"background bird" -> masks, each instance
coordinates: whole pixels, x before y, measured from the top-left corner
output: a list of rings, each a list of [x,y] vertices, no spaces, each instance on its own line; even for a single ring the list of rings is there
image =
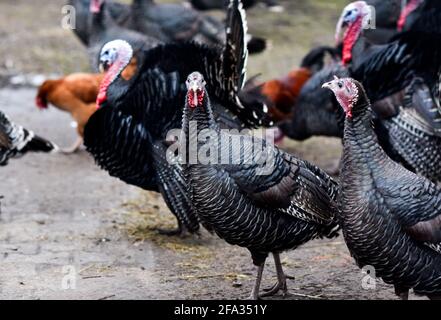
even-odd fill
[[[195,8],[199,10],[225,9],[228,5],[228,1],[224,0],[190,0],[191,5]],[[242,2],[245,9],[251,8],[252,7],[259,3],[261,3],[268,7],[269,10],[275,12],[280,12],[284,10],[282,6],[278,2],[274,0],[244,0]]]
[[[65,153],[72,153],[78,150],[83,142],[84,128],[90,117],[96,110],[96,102],[98,95],[100,84],[103,78],[103,74],[76,73],[57,79],[45,80],[38,90],[35,101],[38,108],[43,109],[47,109],[50,104],[57,108],[66,112],[70,113],[73,119],[76,123],[77,132],[79,136],[72,146],[60,150]],[[136,58],[133,58],[121,74],[122,79],[128,80],[135,74],[137,65]]]

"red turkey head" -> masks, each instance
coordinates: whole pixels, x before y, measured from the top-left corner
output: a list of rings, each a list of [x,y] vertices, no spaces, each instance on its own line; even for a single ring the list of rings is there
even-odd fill
[[[101,50],[100,57],[100,69],[106,73],[100,85],[99,93],[97,99],[97,104],[98,106],[107,99],[107,91],[109,86],[119,77],[121,73],[130,62],[133,56],[133,50],[130,44],[123,40],[114,40],[105,44]]]
[[[205,93],[205,87],[206,83],[201,73],[197,72],[192,72],[188,77],[186,83],[187,91],[188,89],[187,96],[187,102],[190,108],[194,109],[195,108],[202,105],[204,99]]]
[[[95,14],[100,12],[101,11],[101,7],[104,1],[105,0],[91,0],[90,5],[90,12]]]
[[[326,83],[321,87],[325,88],[330,89],[334,94],[337,100],[345,112],[347,117],[352,118],[352,113],[354,105],[356,104],[359,98],[359,91],[358,87],[353,79],[349,78],[343,78],[339,79],[338,77],[334,76],[334,80]]]
[[[357,1],[350,4],[345,7],[337,24],[335,36],[336,44],[339,45],[343,42],[343,64],[346,64],[350,62],[352,58],[352,50],[355,43],[358,39],[363,29],[367,27],[372,19],[372,11],[370,5],[369,7],[365,1]]]
[[[398,21],[397,26],[398,31],[402,31],[406,22],[408,16],[419,7],[419,5],[425,0],[409,0],[408,2],[402,11],[400,17]]]

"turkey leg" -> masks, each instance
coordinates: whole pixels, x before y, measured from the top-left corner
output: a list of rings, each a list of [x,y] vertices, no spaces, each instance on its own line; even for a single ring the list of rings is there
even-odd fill
[[[251,300],[259,300],[259,292],[262,278],[265,262],[262,263],[262,264],[258,266],[257,276],[256,279],[255,284],[251,293],[248,299]]]
[[[395,286],[395,294],[402,300],[408,300],[409,296],[409,289],[402,288]]]
[[[287,297],[288,291],[286,281],[288,277],[285,275],[281,262],[279,253],[273,253],[274,260],[276,269],[277,275],[278,280],[276,284],[266,292],[263,294],[259,296],[261,297],[265,297],[272,296],[276,294],[281,290],[282,290],[283,297]],[[290,277],[288,278],[292,278],[294,277]]]

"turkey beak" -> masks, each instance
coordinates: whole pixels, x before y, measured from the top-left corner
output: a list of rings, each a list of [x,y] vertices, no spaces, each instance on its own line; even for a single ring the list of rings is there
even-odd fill
[[[330,89],[333,90],[331,88],[332,82],[326,82],[328,83],[324,83],[322,86],[322,88]]]
[[[110,64],[108,60],[101,60],[99,66],[99,71],[102,73],[107,72],[108,68],[109,70]]]

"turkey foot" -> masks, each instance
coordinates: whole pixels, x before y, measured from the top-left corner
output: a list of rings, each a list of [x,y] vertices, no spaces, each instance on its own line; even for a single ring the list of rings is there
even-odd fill
[[[273,291],[276,287],[280,285],[278,280],[273,286],[266,288],[265,288],[261,290],[265,292],[265,293]],[[290,280],[295,280],[295,277],[293,276],[285,275],[285,280],[289,279]],[[285,282],[286,284],[286,281]]]
[[[273,253],[274,260],[276,268],[277,276],[278,280],[276,284],[268,290],[263,291],[267,291],[259,296],[262,297],[267,297],[272,296],[276,294],[280,291],[282,291],[283,298],[287,296],[288,292],[286,281],[288,279],[294,279],[294,277],[289,277],[285,275],[280,259],[280,255],[277,253]]]
[[[408,300],[409,296],[409,289],[406,289],[395,286],[395,294],[402,300]]]
[[[185,238],[189,233],[187,229],[179,223],[177,228],[175,229],[164,229],[158,228],[156,229],[159,234],[169,236],[177,236],[181,238]]]
[[[61,149],[61,152],[65,154],[72,154],[79,150],[79,149],[83,143],[83,138],[79,137],[78,137],[74,144],[71,146],[67,148],[63,149]]]

